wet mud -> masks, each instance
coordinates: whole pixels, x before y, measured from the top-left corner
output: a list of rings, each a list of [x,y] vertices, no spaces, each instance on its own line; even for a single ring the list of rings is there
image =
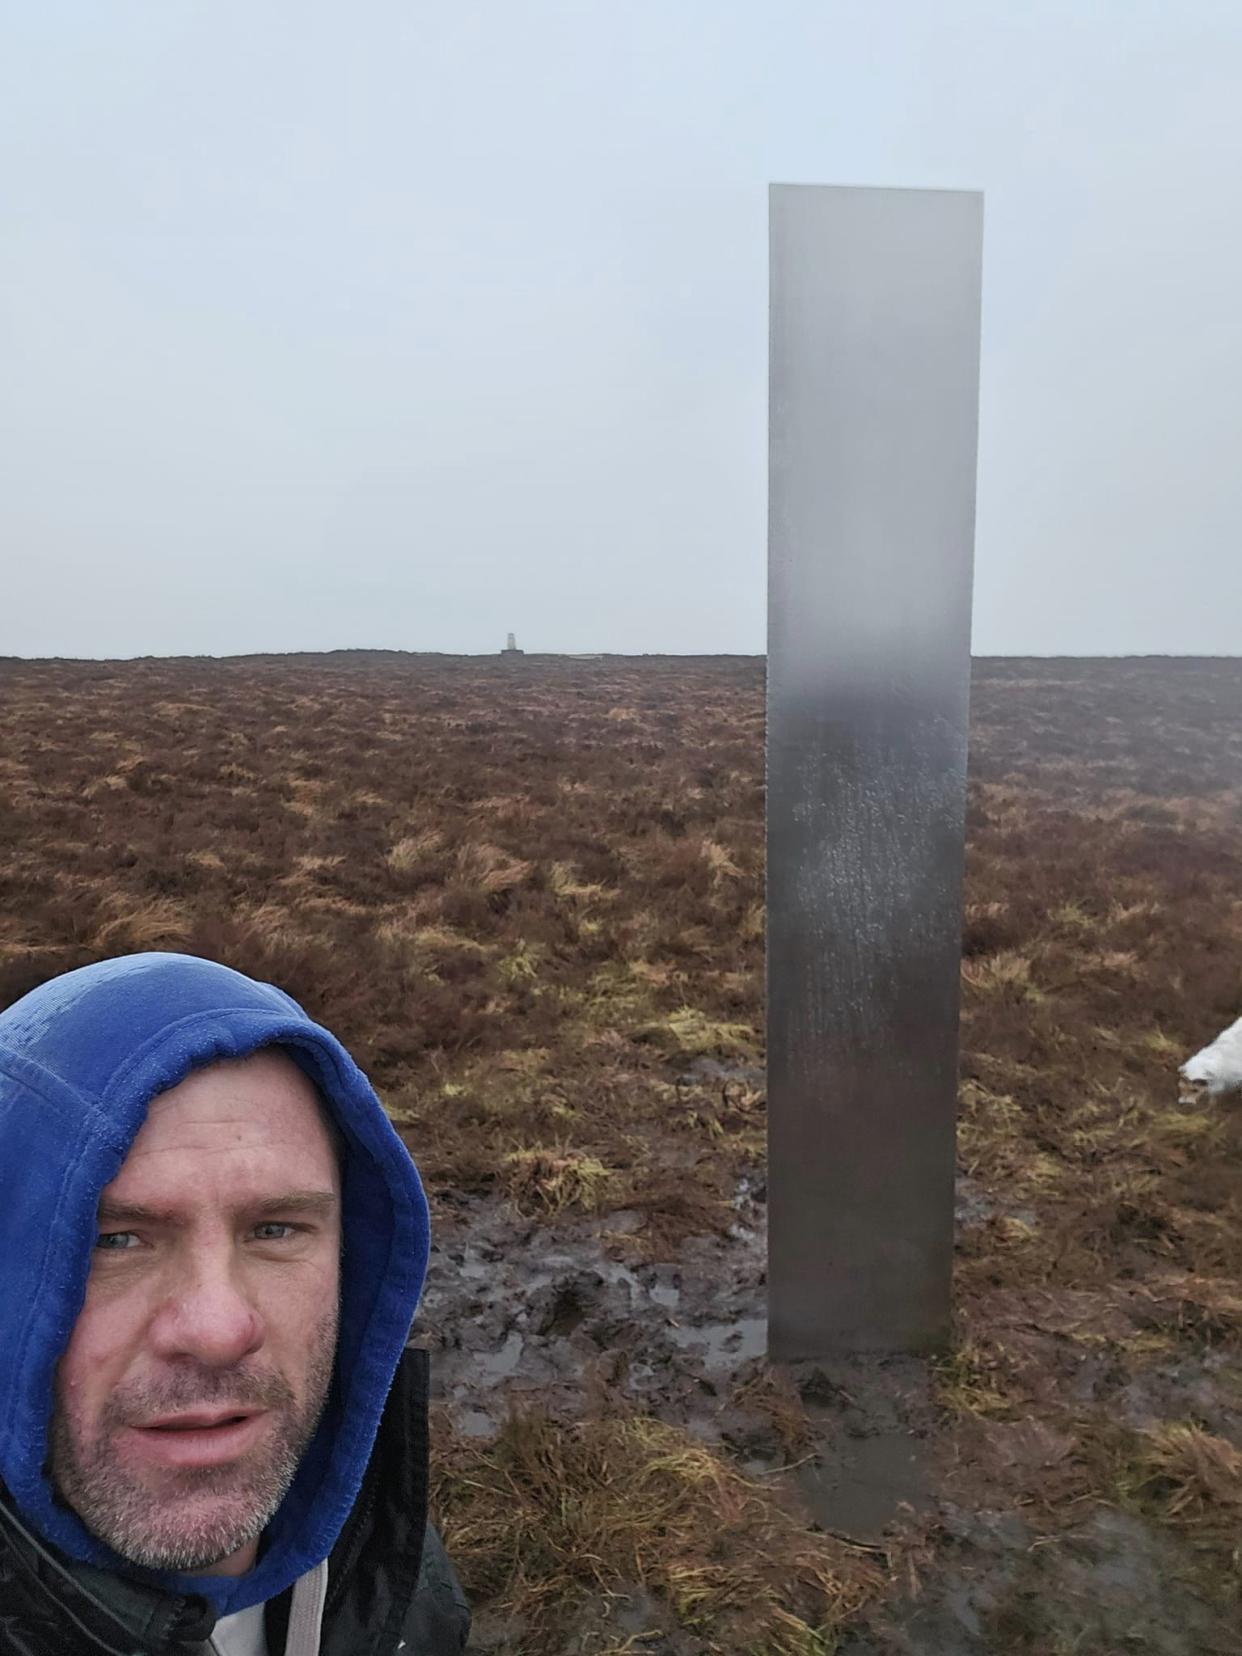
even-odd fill
[[[761,1177],[741,1179],[734,1200],[737,1216],[728,1236],[691,1237],[676,1259],[632,1262],[646,1218],[640,1210],[549,1220],[527,1219],[498,1197],[471,1196],[435,1204],[433,1253],[415,1338],[432,1351],[433,1395],[456,1432],[487,1439],[510,1411],[539,1407],[567,1420],[611,1402],[640,1408],[725,1450],[750,1477],[776,1479],[813,1525],[879,1552],[911,1528],[936,1537],[923,1565],[914,1552],[903,1566],[910,1578],[842,1637],[840,1656],[1002,1656],[1006,1652],[1139,1652],[1157,1656],[1237,1656],[1242,1638],[1194,1589],[1185,1554],[1165,1532],[1128,1513],[1094,1507],[1075,1523],[1072,1505],[1056,1535],[1003,1505],[1015,1462],[1055,1483],[1069,1443],[1040,1420],[978,1423],[963,1432],[949,1423],[936,1400],[932,1363],[911,1357],[856,1357],[781,1366],[797,1393],[808,1436],[794,1455],[767,1410],[747,1403],[748,1384],[766,1375],[765,1194]],[[1132,1425],[1192,1412],[1225,1435],[1242,1427],[1227,1381],[1232,1365],[1224,1353],[1208,1353],[1198,1363],[1180,1359],[1116,1387],[1105,1357],[1077,1361],[1068,1383],[1085,1403],[1105,1399]],[[585,1654],[625,1644],[657,1656],[694,1656],[702,1647],[671,1620],[667,1607],[638,1586],[585,1607],[564,1649]],[[472,1652],[514,1653],[521,1650],[521,1631],[484,1605],[477,1613]],[[959,1231],[993,1218],[995,1207],[963,1178],[956,1199]]]

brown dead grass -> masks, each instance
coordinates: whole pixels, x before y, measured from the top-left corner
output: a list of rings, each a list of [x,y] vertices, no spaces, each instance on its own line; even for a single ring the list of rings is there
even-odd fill
[[[704,1656],[749,1652],[765,1656],[813,1656],[832,1650],[834,1632],[883,1582],[874,1561],[828,1536],[815,1536],[762,1485],[743,1477],[721,1454],[654,1418],[630,1413],[566,1424],[541,1414],[511,1416],[497,1437],[485,1445],[455,1439],[444,1429],[433,1496],[453,1540],[454,1555],[484,1598],[513,1604],[521,1617],[521,1649],[531,1656],[549,1656],[559,1648],[561,1629],[587,1599],[644,1589],[668,1604],[678,1626],[698,1636]]]
[[[1141,1475],[1135,1492],[1170,1521],[1201,1535],[1207,1530],[1215,1531],[1218,1539],[1230,1547],[1236,1564],[1242,1544],[1242,1449],[1192,1423],[1166,1423],[1144,1434],[1138,1465]]]

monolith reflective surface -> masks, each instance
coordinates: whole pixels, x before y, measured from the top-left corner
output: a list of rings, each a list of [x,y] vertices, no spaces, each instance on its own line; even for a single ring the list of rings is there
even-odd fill
[[[982,198],[978,193],[780,185],[771,189],[767,874],[769,1353],[779,1361],[854,1350],[922,1350],[941,1344],[949,1334],[960,945],[979,359]]]

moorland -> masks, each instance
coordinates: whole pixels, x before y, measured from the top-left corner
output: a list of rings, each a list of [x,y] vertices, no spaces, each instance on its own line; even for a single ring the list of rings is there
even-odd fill
[[[436,1511],[476,1608],[475,1648],[538,1655],[700,1654],[1237,1652],[1242,1613],[1242,1111],[1225,1099],[1178,1105],[1176,1065],[1242,1012],[1242,668],[1225,660],[979,660],[974,664],[963,939],[956,1322],[952,1347],[935,1357],[769,1368],[763,1358],[763,660],[752,658],[438,657],[359,651],[324,655],[181,660],[0,662],[0,1006],[59,971],[142,948],[199,952],[284,986],[355,1051],[420,1166],[437,1240],[416,1336],[432,1347],[437,1390],[433,1467]],[[920,1472],[898,1511],[847,1527],[816,1497],[871,1437],[896,1430],[919,1444]]]

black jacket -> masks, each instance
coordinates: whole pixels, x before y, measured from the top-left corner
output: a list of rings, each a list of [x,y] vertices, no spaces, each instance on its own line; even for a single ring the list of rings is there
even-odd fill
[[[436,1530],[427,1517],[427,1456],[428,1352],[409,1347],[401,1358],[357,1501],[329,1557],[329,1582],[320,1645],[321,1656],[390,1656],[404,1645],[413,1656],[456,1656],[466,1647],[471,1611]],[[0,1487],[0,1656],[197,1656],[211,1633],[215,1614],[200,1596],[176,1596],[71,1560],[32,1537]],[[292,1589],[264,1608],[270,1656],[282,1656]]]

